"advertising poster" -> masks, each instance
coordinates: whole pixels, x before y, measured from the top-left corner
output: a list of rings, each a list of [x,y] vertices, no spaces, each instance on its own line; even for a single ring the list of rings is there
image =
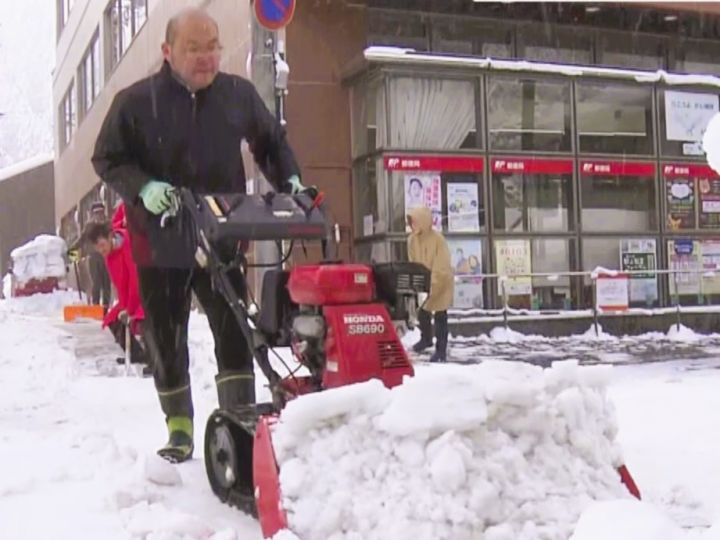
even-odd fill
[[[700,242],[701,250],[702,269],[704,273],[702,277],[702,294],[720,294],[720,240],[704,240]],[[708,273],[715,273],[715,275],[708,275]]]
[[[668,241],[668,269],[680,272],[676,274],[670,274],[668,278],[670,295],[697,295],[701,293],[701,282],[702,262],[701,245],[699,241],[694,241],[690,239],[677,239]]]
[[[695,229],[696,225],[695,210],[695,183],[693,179],[681,178],[674,178],[670,179],[666,179],[667,209],[668,228],[672,231],[691,229]]]
[[[668,141],[700,141],[710,120],[719,110],[719,102],[718,95],[665,90],[666,137]]]
[[[447,190],[448,220],[448,230],[451,232],[479,232],[479,206],[478,187],[477,183],[447,183]]]
[[[519,274],[530,274],[532,269],[531,262],[531,258],[530,241],[525,239],[508,239],[506,240],[497,240],[495,244],[497,271],[499,275],[511,276]],[[532,277],[523,277],[509,278],[506,282],[506,291],[509,296],[516,295],[532,295]],[[499,284],[498,289],[498,293],[503,294]]]
[[[620,248],[621,271],[634,272],[656,270],[656,243],[654,239],[621,239]],[[658,296],[657,281],[656,275],[650,272],[646,274],[639,273],[629,276],[630,288],[630,302],[650,304],[657,300]]]
[[[597,306],[600,310],[607,311],[624,311],[628,309],[629,305],[629,281],[627,276],[622,274],[612,275],[604,275],[602,274],[598,276],[596,283],[596,296]]]
[[[451,256],[451,262],[455,276],[455,287],[453,307],[461,309],[483,307],[482,248],[481,239],[450,239],[448,243]]]
[[[699,205],[699,229],[720,229],[720,178],[698,178]]]
[[[442,230],[442,194],[440,173],[410,173],[405,175],[404,179],[405,201],[405,211],[406,215],[411,209],[422,207],[427,207],[431,209],[433,217],[433,228],[437,230]]]

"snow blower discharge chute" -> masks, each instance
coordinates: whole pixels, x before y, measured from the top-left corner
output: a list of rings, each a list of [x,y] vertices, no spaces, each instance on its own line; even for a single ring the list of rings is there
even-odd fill
[[[221,405],[210,416],[206,426],[204,448],[206,470],[212,490],[220,499],[258,518],[264,537],[270,537],[289,525],[283,509],[278,467],[272,444],[272,428],[286,402],[301,395],[378,378],[388,388],[402,384],[404,376],[414,376],[413,367],[398,336],[397,327],[413,328],[417,322],[418,299],[429,292],[430,272],[419,264],[403,262],[367,265],[341,262],[335,260],[338,242],[337,231],[328,219],[321,193],[311,188],[295,196],[272,193],[264,195],[222,194],[197,194],[185,189],[178,191],[177,213],[163,216],[164,227],[174,227],[174,220],[189,220],[195,235],[196,261],[211,273],[214,285],[230,305],[247,340],[255,361],[268,381],[272,399],[269,403]],[[280,255],[276,264],[268,265],[263,277],[259,310],[256,304],[239,297],[228,276],[228,272],[260,265],[249,265],[240,249],[233,260],[221,260],[219,245],[240,245],[252,241],[276,241]],[[320,241],[324,262],[284,268],[295,242]],[[289,347],[306,374],[301,376],[289,368],[287,375],[281,376],[270,363],[276,347]],[[632,494],[639,498],[639,493],[626,467],[622,466],[618,471],[623,482]],[[283,242],[289,243],[287,253],[283,253]]]

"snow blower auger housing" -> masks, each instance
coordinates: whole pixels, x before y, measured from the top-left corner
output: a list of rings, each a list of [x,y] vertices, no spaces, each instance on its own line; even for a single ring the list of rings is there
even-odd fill
[[[264,537],[270,537],[288,525],[282,508],[278,469],[271,440],[272,426],[286,402],[300,395],[377,378],[389,387],[401,384],[404,377],[414,375],[413,369],[396,331],[396,325],[415,326],[419,295],[429,293],[430,275],[426,268],[415,263],[358,264],[335,262],[336,230],[327,220],[321,195],[313,188],[295,196],[273,193],[266,195],[214,194],[198,195],[186,190],[179,191],[178,213],[172,219],[190,219],[194,226],[197,262],[211,273],[214,284],[231,306],[259,367],[268,381],[273,401],[259,404],[244,402],[214,410],[206,426],[204,451],[207,475],[214,493],[222,500],[258,517]],[[279,261],[264,273],[260,301],[261,309],[239,297],[227,276],[229,268],[248,268],[241,249],[232,261],[220,260],[218,246],[251,240],[277,240],[280,254]],[[298,241],[321,241],[324,263],[295,266],[288,270],[282,268],[288,257],[283,255],[281,240]],[[292,372],[280,377],[269,361],[275,347],[290,347],[295,358],[308,374],[301,376]]]

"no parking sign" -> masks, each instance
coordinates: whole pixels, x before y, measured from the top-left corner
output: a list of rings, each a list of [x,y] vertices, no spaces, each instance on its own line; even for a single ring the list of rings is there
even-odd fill
[[[284,28],[292,19],[295,9],[295,0],[254,0],[254,7],[256,18],[261,25],[266,28],[274,31]]]

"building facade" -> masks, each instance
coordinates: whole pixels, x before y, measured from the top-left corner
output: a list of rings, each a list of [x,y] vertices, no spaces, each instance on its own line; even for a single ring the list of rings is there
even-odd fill
[[[250,76],[272,103],[272,61],[268,59],[267,39],[283,39],[291,72],[285,108],[289,138],[301,164],[304,182],[324,189],[342,232],[342,258],[383,261],[405,258],[406,210],[414,205],[429,205],[451,245],[456,274],[456,308],[489,308],[502,304],[500,282],[487,274],[540,273],[505,284],[511,305],[530,308],[572,308],[593,303],[590,275],[573,275],[601,267],[619,270],[690,269],[707,273],[682,274],[679,281],[662,276],[636,274],[629,285],[632,306],[669,305],[678,292],[684,304],[706,304],[720,299],[720,279],[713,274],[720,259],[720,178],[707,167],[699,140],[708,119],[717,111],[720,92],[720,9],[713,4],[474,3],[469,0],[306,0],[297,2],[294,18],[282,36],[274,36],[253,25],[250,1],[218,0],[198,3],[217,15],[227,52],[222,69]],[[54,93],[58,113],[57,214],[67,234],[83,219],[84,202],[102,196],[89,161],[95,137],[114,92],[160,66],[159,46],[167,19],[182,2],[119,0],[106,4],[75,0],[60,35]],[[100,87],[87,78],[98,63]]]
[[[14,249],[31,240],[40,234],[55,234],[53,163],[53,157],[41,155],[15,164],[0,171],[0,276],[5,276],[11,264],[10,252]]]

